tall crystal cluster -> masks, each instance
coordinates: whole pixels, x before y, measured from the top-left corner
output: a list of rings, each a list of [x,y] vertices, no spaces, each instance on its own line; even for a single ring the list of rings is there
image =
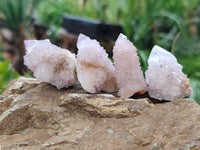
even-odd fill
[[[99,42],[95,40],[93,40],[86,36],[82,34],[80,34],[77,43],[78,50],[77,59],[77,75],[78,79],[82,86],[85,90],[91,93],[97,93],[101,91],[112,92],[116,91],[117,87],[115,78],[114,73],[115,69],[111,61],[108,57],[108,55],[104,49],[104,48],[100,46]]]
[[[145,90],[146,92],[146,85],[140,65],[138,56],[137,55],[137,50],[135,46],[129,41],[125,35],[121,34],[120,34],[117,40],[113,49],[114,64],[115,66],[116,71],[115,72],[117,83],[119,90],[118,95],[123,98],[127,98],[137,93],[144,93]]]
[[[26,54],[24,57],[24,64],[32,71],[34,76],[38,79],[42,81],[50,83],[55,86],[59,89],[65,87],[71,86],[75,84],[76,84],[77,80],[76,73],[76,59],[74,54],[73,54],[69,51],[65,49],[60,48],[54,45],[48,40],[26,40],[25,43],[26,51],[27,49]]]
[[[156,45],[155,45],[152,50],[148,60],[148,69],[145,74],[146,78],[146,81],[148,85],[148,91],[150,96],[157,99],[162,100],[170,100],[170,101],[188,96],[192,95],[192,90],[190,86],[189,80],[186,75],[182,72],[182,65],[178,64],[177,60],[171,53],[160,47]]]

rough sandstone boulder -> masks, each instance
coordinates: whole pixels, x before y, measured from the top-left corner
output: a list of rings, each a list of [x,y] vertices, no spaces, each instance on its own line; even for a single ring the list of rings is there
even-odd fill
[[[104,93],[98,94],[88,94],[77,86],[72,88],[59,90],[47,83],[40,83],[37,79],[20,77],[11,83],[5,91],[0,97],[0,149],[5,150],[83,150],[170,150],[176,149],[183,150],[195,150],[200,149],[200,107],[193,99],[181,99],[169,102],[153,104],[148,98],[134,99],[121,99],[113,95]]]

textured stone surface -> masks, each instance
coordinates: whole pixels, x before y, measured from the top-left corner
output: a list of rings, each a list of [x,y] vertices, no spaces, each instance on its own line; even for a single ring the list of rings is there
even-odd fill
[[[115,67],[115,71],[116,79],[119,90],[118,95],[123,98],[128,98],[137,93],[144,93],[145,90],[146,92],[146,83],[143,76],[140,65],[136,47],[129,41],[125,35],[122,34],[121,33],[115,43],[115,45],[113,49],[113,55]]]
[[[146,81],[148,85],[148,91],[150,96],[157,99],[164,100],[171,100],[169,101],[176,100],[176,99],[190,96],[192,94],[192,90],[190,86],[189,80],[186,75],[182,72],[182,66],[178,63],[176,58],[171,53],[160,47],[156,45],[155,45],[152,50],[148,60],[148,69],[145,74],[146,78]]]
[[[116,80],[114,74],[115,69],[111,61],[108,57],[108,55],[104,49],[104,48],[100,46],[99,42],[95,40],[90,39],[89,37],[82,34],[80,34],[77,43],[78,50],[77,59],[77,73],[78,79],[82,86],[85,90],[91,93],[99,93],[102,89],[102,91],[111,92],[115,92],[117,89]]]
[[[55,86],[59,89],[65,87],[71,86],[75,84],[76,84],[77,80],[76,75],[76,61],[75,54],[73,54],[69,51],[67,49],[63,49],[54,45],[48,40],[25,40],[26,54],[24,57],[24,64],[32,71],[34,76],[41,81],[50,83]]]
[[[21,77],[11,83],[6,90],[0,97],[0,144],[1,150],[62,150],[66,149],[75,150],[144,150],[171,150],[175,149],[184,150],[196,150],[200,149],[200,106],[194,101],[190,99],[181,99],[171,102],[155,104],[151,103],[148,98],[138,99],[121,99],[109,94],[102,93],[98,94],[87,94],[84,90],[80,89],[71,88],[59,90],[47,83],[41,83],[35,79]]]

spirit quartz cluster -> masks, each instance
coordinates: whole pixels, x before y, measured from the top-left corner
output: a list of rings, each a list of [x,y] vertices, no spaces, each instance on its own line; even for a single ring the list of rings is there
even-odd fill
[[[26,54],[24,57],[24,64],[32,71],[34,76],[38,79],[42,81],[50,83],[58,88],[58,89],[74,85],[77,81],[76,72],[76,59],[74,54],[73,54],[69,51],[65,49],[60,48],[51,43],[49,40],[26,40],[25,43],[26,51],[27,49]]]
[[[100,46],[99,42],[95,40],[93,40],[86,36],[82,34],[80,34],[77,43],[78,50],[77,59],[77,73],[78,79],[82,86],[85,90],[91,93],[97,93],[101,91],[111,92],[115,92],[117,89],[116,80],[114,74],[115,69],[111,61],[108,57],[108,55],[104,49],[104,48]]]
[[[77,78],[83,88],[90,93],[98,93],[101,91],[110,92],[114,92],[118,91],[118,95],[123,98],[128,98],[135,94],[141,94],[147,91],[151,97],[161,100],[170,100],[170,101],[187,96],[191,95],[192,91],[187,76],[182,71],[182,66],[178,64],[176,59],[172,54],[158,46],[154,46],[148,60],[148,69],[145,74],[146,76],[146,81],[141,70],[136,47],[129,41],[125,35],[121,34],[119,36],[115,43],[113,50],[114,66],[112,63],[103,47],[95,40],[93,40],[82,34],[80,34],[77,43],[78,53],[76,58],[74,54],[65,49],[60,48],[54,45],[48,40],[29,40],[25,41],[25,46],[27,50],[26,54],[24,57],[24,61],[35,77],[42,81],[50,83],[59,89],[77,84]]]
[[[137,55],[137,50],[135,46],[129,41],[125,35],[122,34],[121,33],[115,43],[115,45],[113,49],[114,64],[115,64],[117,84],[119,89],[118,95],[123,98],[128,98],[137,93],[143,94],[146,90],[146,84],[144,79],[143,74],[140,67],[139,58]]]
[[[146,78],[146,81],[148,85],[148,92],[151,97],[161,100],[169,100],[171,101],[180,98],[189,96],[192,94],[192,90],[190,86],[189,80],[186,75],[182,72],[182,65],[178,64],[177,60],[174,55],[162,48],[156,45],[155,45],[152,50],[148,60],[148,69],[145,74]]]

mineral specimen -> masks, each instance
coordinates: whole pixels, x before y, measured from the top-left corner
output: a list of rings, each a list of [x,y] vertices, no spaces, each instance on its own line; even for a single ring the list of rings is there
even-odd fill
[[[157,99],[162,100],[168,100],[172,101],[176,99],[181,98],[192,95],[192,90],[190,86],[189,80],[186,75],[182,72],[182,66],[178,63],[176,58],[171,53],[160,47],[156,45],[155,45],[152,50],[148,60],[148,69],[145,74],[146,76],[146,81],[148,85],[148,91],[150,96]]]
[[[137,50],[135,46],[129,41],[125,35],[121,34],[120,34],[115,44],[113,51],[114,62],[115,68],[116,79],[119,90],[118,95],[123,98],[127,98],[137,93],[143,93],[145,90],[146,92],[146,84],[144,79],[143,74],[140,67],[139,59],[137,55]]]
[[[65,49],[60,48],[54,45],[48,40],[26,40],[25,43],[26,51],[27,49],[26,54],[24,57],[24,64],[32,71],[34,76],[38,79],[42,81],[50,83],[55,86],[59,89],[65,87],[71,86],[77,83],[76,71],[76,59],[74,54],[73,54],[69,51]]]
[[[78,49],[77,60],[77,75],[78,79],[81,84],[82,88],[91,93],[97,93],[101,91],[102,90],[108,92],[113,92],[117,90],[117,87],[115,79],[114,72],[115,69],[111,61],[108,57],[108,55],[105,51],[103,47],[101,47],[97,41],[93,40],[86,36],[80,33],[77,44]]]

